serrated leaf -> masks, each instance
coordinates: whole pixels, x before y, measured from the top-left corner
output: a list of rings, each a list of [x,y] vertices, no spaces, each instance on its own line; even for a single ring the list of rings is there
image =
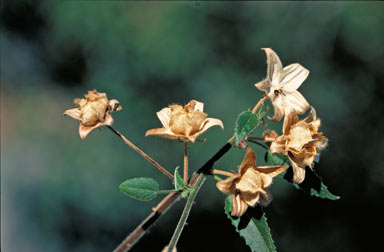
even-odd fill
[[[241,113],[240,114],[235,125],[235,131],[236,145],[238,145],[241,140],[246,136],[252,132],[255,128],[258,125],[259,121],[256,115],[250,111],[245,111]]]
[[[331,193],[322,181],[321,177],[318,176],[313,170],[308,167],[306,169],[306,173],[304,181],[300,184],[297,184],[292,182],[293,172],[291,168],[286,171],[286,174],[284,174],[284,178],[295,186],[295,188],[302,190],[308,193],[312,196],[318,197],[320,198],[332,200],[336,200],[340,199],[340,196],[337,196]]]
[[[225,212],[228,218],[229,218],[239,234],[245,239],[246,243],[251,249],[254,252],[276,252],[276,248],[273,242],[271,235],[264,212],[259,208],[248,208],[247,212],[240,218],[231,216],[232,206],[232,195],[229,195],[225,201]]]
[[[157,182],[153,179],[152,178],[148,178],[140,177],[141,178],[137,178],[129,179],[122,183],[119,187],[121,191],[122,192],[126,195],[135,199],[146,201],[150,200],[156,197],[159,190],[159,186]]]
[[[175,189],[178,190],[182,190],[184,187],[184,182],[180,175],[178,171],[179,166],[177,167],[176,168],[174,174],[174,181]]]
[[[281,174],[284,178],[286,180],[295,186],[295,188],[302,190],[308,193],[312,196],[314,196],[325,199],[336,200],[340,199],[340,197],[333,194],[329,191],[322,181],[321,177],[318,176],[313,170],[308,167],[306,169],[306,173],[304,181],[300,184],[293,183],[293,171],[291,167]],[[285,156],[281,154],[277,153],[271,154],[269,151],[267,154],[267,160],[269,164],[274,165],[286,165],[290,166],[290,164]]]

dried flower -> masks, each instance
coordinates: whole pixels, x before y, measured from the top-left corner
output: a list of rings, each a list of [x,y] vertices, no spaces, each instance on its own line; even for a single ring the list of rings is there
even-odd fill
[[[113,111],[118,111],[122,109],[121,105],[119,103],[116,99],[108,100],[105,93],[100,93],[95,90],[87,92],[89,93],[85,95],[85,99],[75,99],[74,103],[80,107],[77,108],[69,109],[64,112],[64,114],[69,116],[80,121],[79,132],[81,139],[85,139],[90,132],[94,129],[104,125],[109,125],[110,127],[113,123],[113,117],[109,114]]]
[[[269,48],[262,48],[265,50],[267,57],[267,78],[255,84],[258,89],[266,93],[266,94],[270,99],[274,108],[274,113],[273,117],[268,119],[275,121],[279,121],[284,115],[289,113],[292,110],[298,114],[302,114],[310,107],[306,100],[297,90],[309,74],[309,71],[298,63],[293,64],[283,67],[279,58],[273,50]]]
[[[233,209],[230,215],[237,216],[242,216],[249,206],[253,207],[257,204],[263,206],[267,206],[272,200],[272,196],[269,190],[267,189],[272,183],[273,178],[289,167],[285,166],[256,166],[256,157],[254,151],[248,147],[244,158],[238,169],[238,174],[233,173],[233,175],[224,180],[220,181],[216,184],[217,188],[224,193],[233,195],[233,202],[232,200]]]
[[[287,117],[283,129],[283,135],[277,136],[276,132],[269,132],[266,137],[266,140],[271,140],[270,149],[272,153],[281,153],[287,156],[293,168],[293,174],[294,172],[293,181],[296,183],[302,183],[305,177],[305,167],[308,166],[312,168],[315,157],[319,155],[319,151],[325,148],[328,140],[322,134],[322,132],[318,132],[321,123],[319,119],[316,118],[316,111],[312,106],[311,108],[310,114],[304,119],[300,121],[297,115],[293,110]]]
[[[156,113],[164,128],[151,129],[146,132],[145,136],[151,135],[155,135],[171,139],[180,139],[186,142],[190,141],[194,142],[198,136],[205,132],[208,129],[213,126],[218,125],[223,129],[224,127],[222,121],[218,119],[212,118],[207,118],[207,114],[203,112],[204,103],[193,100],[184,106],[178,105],[171,105],[168,107],[162,109],[162,110]]]

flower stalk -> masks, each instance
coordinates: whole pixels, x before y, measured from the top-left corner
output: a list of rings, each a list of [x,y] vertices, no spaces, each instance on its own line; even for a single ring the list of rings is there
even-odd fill
[[[187,185],[188,181],[188,142],[185,141],[184,144],[184,185]]]
[[[118,131],[116,130],[111,126],[107,125],[108,128],[114,133],[118,136],[128,145],[134,150],[144,157],[146,159],[156,167],[173,181],[174,177],[174,176],[170,173],[163,167],[149,156],[143,151],[135,145],[130,141],[123,135]]]

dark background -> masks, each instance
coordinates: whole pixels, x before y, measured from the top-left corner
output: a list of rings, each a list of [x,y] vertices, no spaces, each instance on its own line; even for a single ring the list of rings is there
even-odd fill
[[[115,127],[170,171],[183,162],[183,143],[166,139],[144,136],[145,130],[161,126],[155,113],[172,102],[184,104],[193,99],[202,101],[209,116],[221,119],[226,127],[223,133],[217,126],[205,133],[206,143],[194,143],[190,149],[190,168],[196,171],[232,134],[235,121],[240,112],[252,107],[263,94],[252,85],[266,76],[265,54],[260,48],[271,47],[278,53],[284,65],[298,62],[310,70],[310,75],[299,90],[315,108],[322,121],[321,129],[329,139],[329,144],[315,168],[331,191],[342,198],[336,202],[311,197],[281,180],[272,186],[274,202],[265,210],[278,251],[374,251],[381,240],[382,197],[384,182],[383,152],[384,42],[384,4],[380,2],[199,2],[49,1],[2,1],[1,14],[1,250],[5,252],[22,251],[110,251],[149,213],[160,197],[150,202],[141,202],[125,197],[118,189],[118,185],[127,178],[140,176],[157,178],[163,190],[173,185],[154,168],[105,128],[93,131],[84,142],[78,137],[77,122],[62,115],[65,110],[74,106],[73,99],[81,96],[91,89],[96,89],[121,102],[124,110],[114,114]],[[178,251],[249,251],[242,238],[238,236],[223,211],[225,196],[216,189],[213,178],[209,179],[199,194],[178,246]],[[179,201],[131,251],[160,251],[169,241],[184,204]],[[234,169],[241,161],[243,152],[235,148],[216,165],[220,169]],[[254,145],[260,165],[264,163],[262,149]],[[281,124],[268,122],[271,127],[280,131]]]

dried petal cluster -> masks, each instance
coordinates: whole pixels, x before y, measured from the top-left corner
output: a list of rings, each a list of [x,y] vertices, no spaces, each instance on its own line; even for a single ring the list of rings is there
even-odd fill
[[[305,166],[313,168],[313,162],[316,156],[319,155],[319,151],[325,148],[328,140],[323,136],[322,132],[318,131],[321,123],[320,119],[317,119],[315,109],[312,107],[309,115],[305,119],[300,120],[295,112],[290,113],[286,119],[287,123],[285,123],[282,136],[277,136],[276,132],[272,131],[266,134],[266,139],[271,139],[270,149],[272,153],[281,153],[287,156],[292,166],[294,174],[293,181],[296,183],[301,183],[305,177]]]
[[[256,157],[254,151],[248,147],[244,158],[238,169],[238,174],[233,173],[233,175],[224,180],[220,181],[216,184],[218,189],[224,193],[233,195],[233,202],[232,200],[233,209],[230,215],[237,216],[242,216],[249,206],[254,207],[257,203],[263,206],[267,206],[272,200],[272,196],[269,190],[267,189],[272,183],[273,178],[288,168],[287,166],[256,166]]]
[[[80,121],[79,132],[81,138],[85,139],[90,132],[94,129],[104,125],[109,125],[110,127],[113,123],[113,117],[109,114],[113,111],[118,111],[122,109],[121,105],[119,103],[116,99],[108,100],[106,93],[100,93],[95,90],[88,91],[88,94],[85,95],[85,99],[75,99],[74,103],[79,106],[77,108],[69,109],[64,112],[64,114],[69,116]]]
[[[190,141],[194,142],[196,138],[207,130],[211,127],[217,125],[223,129],[224,127],[222,121],[218,119],[212,118],[207,118],[207,114],[203,112],[204,104],[195,100],[191,100],[190,102],[183,107],[183,106],[175,104],[165,108],[156,113],[164,128],[151,129],[146,132],[146,136],[151,135],[155,135],[171,139],[179,139],[185,141],[185,142]]]
[[[270,48],[262,48],[265,50],[267,58],[267,77],[263,80],[255,84],[258,89],[264,92],[268,96],[272,103],[274,108],[274,116],[269,120],[276,121],[280,121],[283,116],[288,114],[292,111],[294,111],[298,114],[302,114],[310,107],[306,100],[297,90],[307,77],[309,73],[309,71],[298,63],[293,64],[283,67],[278,55]]]

